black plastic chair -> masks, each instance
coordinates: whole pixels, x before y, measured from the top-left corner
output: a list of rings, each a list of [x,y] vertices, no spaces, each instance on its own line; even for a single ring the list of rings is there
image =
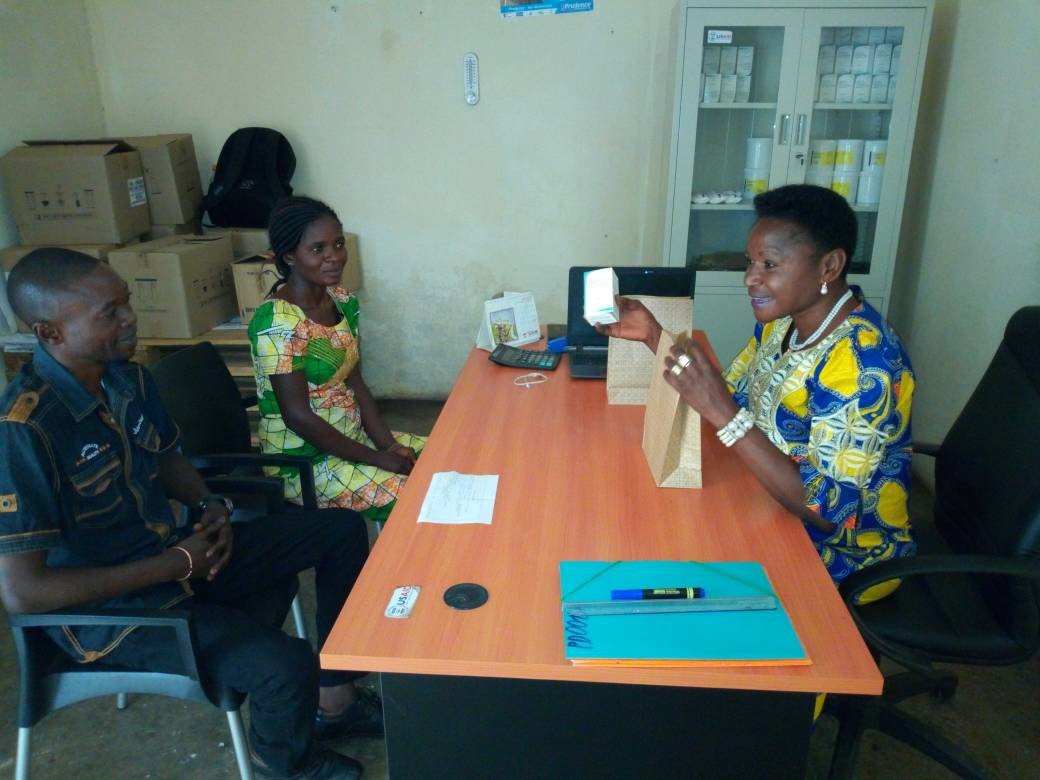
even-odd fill
[[[310,461],[300,456],[257,453],[252,446],[247,409],[256,404],[256,396],[242,396],[223,359],[210,342],[200,342],[165,356],[150,368],[165,407],[180,429],[182,451],[207,480],[224,475],[232,477],[261,475],[263,466],[296,466],[300,471],[303,507],[307,509],[317,509],[313,472]],[[307,638],[306,626],[299,598],[293,600],[292,609],[297,636]],[[249,514],[236,510],[234,520],[244,519]]]
[[[907,670],[887,677],[881,698],[829,697],[826,709],[839,719],[839,729],[830,772],[831,778],[851,778],[863,729],[877,729],[916,748],[964,778],[986,777],[985,770],[962,748],[895,706],[904,699],[924,693],[947,699],[956,691],[957,679],[953,672],[934,668],[933,663],[1004,665],[1028,661],[1040,647],[1040,479],[1040,318],[1040,306],[1022,308],[1009,320],[1002,343],[968,402],[940,446],[915,446],[915,452],[936,457],[934,526],[921,528],[926,539],[930,530],[937,537],[914,558],[881,563],[856,573],[841,584],[841,593],[866,642],[877,657],[886,656]],[[857,605],[858,596],[870,586],[898,577],[904,582],[893,594],[873,604]]]
[[[132,693],[159,694],[179,699],[213,704],[226,712],[240,775],[243,780],[251,780],[252,774],[247,741],[240,714],[244,696],[228,688],[214,688],[201,679],[196,664],[189,612],[173,610],[109,610],[90,612],[71,610],[61,613],[9,615],[19,664],[18,741],[15,780],[28,780],[31,749],[31,730],[42,718],[60,708],[88,699],[106,695]],[[79,625],[154,626],[170,628],[171,641],[176,641],[184,669],[183,674],[140,671],[96,664],[80,664],[63,652],[44,632],[44,626]]]

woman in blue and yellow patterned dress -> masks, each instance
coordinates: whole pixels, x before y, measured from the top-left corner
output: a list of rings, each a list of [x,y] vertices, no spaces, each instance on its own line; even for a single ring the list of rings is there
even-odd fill
[[[260,410],[259,436],[262,451],[306,456],[312,461],[319,507],[349,507],[372,521],[386,520],[426,438],[389,431],[361,374],[359,347],[359,308],[356,296],[338,286],[347,257],[342,227],[336,214],[324,203],[307,197],[292,197],[281,200],[272,211],[269,227],[270,244],[281,279],[250,321],[249,332]],[[298,469],[283,468],[277,472],[286,479],[286,497],[298,502],[301,494]]]
[[[915,549],[908,513],[911,452],[910,415],[915,375],[900,341],[881,316],[845,279],[856,243],[856,216],[843,198],[829,190],[807,185],[788,185],[755,197],[756,220],[747,240],[745,283],[757,322],[753,336],[721,377],[696,343],[674,348],[666,360],[666,379],[736,453],[777,501],[801,520],[835,583],[873,562],[912,555]],[[641,303],[621,298],[622,322],[601,329],[607,335],[642,341],[656,353],[661,327]],[[899,585],[893,580],[863,594],[865,600],[882,597]]]

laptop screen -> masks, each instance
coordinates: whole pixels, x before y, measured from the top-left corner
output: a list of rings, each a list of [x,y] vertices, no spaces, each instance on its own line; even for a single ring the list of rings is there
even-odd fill
[[[619,284],[619,295],[642,295],[664,297],[693,297],[695,273],[692,268],[649,266],[635,266],[623,267],[615,266],[614,270],[617,275]],[[592,347],[607,348],[608,338],[598,333],[584,318],[584,274],[602,266],[576,266],[569,269],[567,319],[567,341],[569,346],[585,348]]]

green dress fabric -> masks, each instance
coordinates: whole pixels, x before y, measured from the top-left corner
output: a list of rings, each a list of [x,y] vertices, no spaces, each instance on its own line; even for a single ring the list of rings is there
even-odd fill
[[[307,380],[309,404],[313,412],[343,435],[367,446],[373,446],[363,428],[360,409],[353,391],[345,382],[359,362],[359,309],[357,297],[341,288],[330,288],[329,292],[342,316],[335,325],[327,326],[309,320],[301,308],[281,299],[268,299],[256,310],[248,329],[259,403],[260,419],[258,431],[262,451],[306,456],[312,461],[318,506],[354,509],[369,519],[383,522],[389,515],[407,477],[367,464],[347,461],[320,451],[286,426],[270,381],[272,375],[302,372]],[[285,478],[287,499],[300,503],[301,492],[298,468],[266,468],[268,472]],[[394,431],[396,442],[421,452],[427,438]]]

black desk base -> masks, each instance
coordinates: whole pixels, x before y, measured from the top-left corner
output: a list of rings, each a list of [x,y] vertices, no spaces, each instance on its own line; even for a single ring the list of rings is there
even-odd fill
[[[382,674],[382,683],[389,775],[392,780],[547,778],[762,778],[804,778],[811,729],[814,698],[812,694],[444,676]]]

